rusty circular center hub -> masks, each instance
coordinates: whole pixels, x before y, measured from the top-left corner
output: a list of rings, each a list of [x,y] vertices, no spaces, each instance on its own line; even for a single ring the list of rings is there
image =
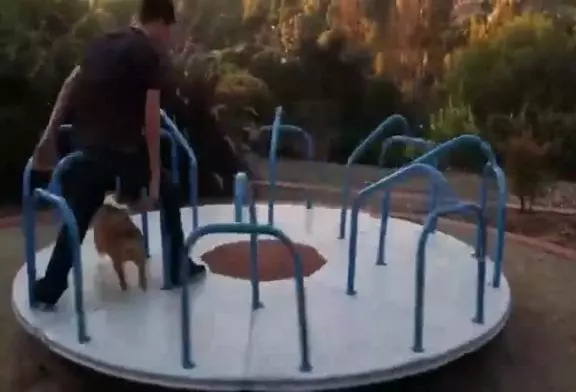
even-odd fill
[[[236,278],[250,280],[250,241],[239,241],[221,245],[203,254],[202,259],[209,267],[213,273]],[[292,256],[286,247],[279,240],[258,240],[258,266],[260,281],[271,281],[287,279],[294,277],[294,264]],[[328,261],[314,248],[305,244],[294,243],[295,248],[302,258],[303,273],[306,278],[321,268]]]

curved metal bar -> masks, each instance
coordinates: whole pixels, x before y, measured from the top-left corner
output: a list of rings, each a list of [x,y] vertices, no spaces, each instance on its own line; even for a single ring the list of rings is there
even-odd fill
[[[306,144],[306,160],[312,161],[314,158],[315,145],[314,140],[310,133],[306,131],[300,127],[294,125],[284,124],[279,124],[279,133],[284,131],[294,133],[301,135],[304,139]],[[273,131],[273,126],[264,126],[259,128],[259,132],[269,132]],[[311,210],[312,206],[312,201],[310,195],[306,199],[306,208]],[[271,161],[269,162],[270,170],[275,170],[276,166],[272,167]]]
[[[450,194],[451,198],[456,199],[455,195],[444,175],[435,168],[429,165],[421,163],[409,165],[384,178],[377,182],[368,186],[361,191],[352,202],[352,208],[349,247],[349,256],[347,286],[347,295],[356,295],[354,284],[355,284],[356,258],[358,230],[358,217],[360,209],[366,199],[378,190],[387,190],[407,179],[410,176],[414,174],[424,174],[428,176],[433,183],[436,183],[439,189],[443,189],[445,193]]]
[[[438,145],[426,153],[412,161],[412,163],[428,163],[438,159],[441,155],[450,151],[454,148],[462,145],[471,144],[477,145],[484,155],[490,164],[497,165],[494,151],[488,142],[476,135],[472,134],[463,134]]]
[[[36,270],[35,259],[36,255],[35,244],[35,204],[33,199],[31,179],[33,167],[32,159],[30,158],[24,168],[22,179],[22,209],[23,213],[22,228],[25,245],[25,254],[28,283],[28,298],[30,307],[34,306],[33,298],[34,296],[33,289],[36,279]]]
[[[382,142],[381,150],[378,162],[379,169],[383,166],[386,153],[392,146],[392,145],[401,143],[418,147],[427,151],[435,146],[434,142],[425,139],[402,135],[394,135]],[[376,265],[386,265],[385,260],[385,245],[387,230],[387,224],[390,213],[391,203],[391,195],[390,190],[386,190],[383,200],[381,210],[381,216],[380,233]],[[433,181],[432,181],[429,201],[430,207],[430,212],[434,210],[437,206],[439,189]],[[437,162],[432,166],[437,167]]]
[[[386,190],[382,199],[381,214],[380,229],[376,265],[386,265],[385,258],[386,236],[387,232],[388,220],[390,212],[391,196],[391,191]]]
[[[86,155],[81,151],[76,151],[69,154],[60,160],[54,169],[51,180],[48,186],[48,190],[53,193],[57,195],[62,195],[62,190],[61,186],[62,182],[62,177],[64,174],[74,163],[86,158]]]
[[[491,174],[495,176],[497,182],[499,194],[498,195],[497,220],[496,228],[497,230],[497,238],[494,259],[494,268],[492,282],[493,287],[500,288],[505,241],[505,235],[507,191],[506,177],[502,169],[497,165],[487,163],[484,168],[482,176],[482,180],[480,201],[480,205],[485,217],[488,192],[488,181]],[[477,239],[480,235],[478,230]]]
[[[31,157],[24,168],[22,180],[22,205],[23,215],[22,228],[24,236],[25,246],[25,253],[27,270],[29,305],[33,308],[33,288],[36,278],[36,271],[35,258],[36,254],[35,245],[35,209],[36,203],[34,199],[34,193],[32,189],[31,179],[33,170],[33,162]],[[83,154],[79,152],[75,152],[68,155],[58,163],[53,172],[48,188],[53,194],[62,195],[61,184],[61,178],[65,170],[69,168],[71,164],[78,160],[83,158]],[[61,128],[68,130],[73,128],[70,126],[62,126]]]
[[[171,170],[172,182],[177,185],[180,180],[179,170],[178,153],[178,141],[174,135],[174,133],[166,129],[162,128],[161,131],[161,137],[165,138],[170,141],[171,163]]]
[[[58,209],[61,219],[66,227],[70,246],[70,250],[72,253],[75,307],[77,318],[77,339],[80,344],[88,342],[89,338],[87,334],[83,298],[83,282],[80,247],[81,243],[76,218],[63,197],[58,196],[43,189],[35,188],[33,199],[35,204],[39,200],[43,200],[47,201]],[[35,209],[32,207],[32,212],[27,218],[25,225],[34,229],[35,221]],[[32,259],[27,259],[27,263],[34,264],[35,270],[35,254]]]
[[[140,214],[141,215],[142,231],[143,232],[145,249],[147,257],[150,257],[149,231],[149,225],[148,216],[146,211],[145,211]],[[143,199],[147,197],[147,193],[148,193],[146,188],[143,188],[141,194],[141,198]]]
[[[345,236],[347,213],[350,195],[350,168],[361,156],[377,139],[394,130],[393,125],[398,124],[402,126],[404,133],[411,134],[409,125],[406,119],[402,116],[396,114],[389,117],[385,120],[366,138],[359,144],[349,157],[345,168],[344,179],[342,189],[339,234],[339,239],[343,239]]]
[[[461,145],[470,144],[477,145],[487,160],[489,167],[485,167],[483,175],[483,187],[486,186],[486,178],[487,174],[486,170],[493,172],[497,179],[498,191],[498,202],[497,237],[495,261],[495,267],[493,281],[493,287],[499,287],[500,285],[505,239],[507,189],[506,177],[500,167],[497,163],[495,154],[490,144],[483,139],[476,135],[470,134],[463,134],[437,146],[425,154],[412,161],[413,164],[435,162],[444,154]]]
[[[269,225],[256,225],[248,223],[233,223],[231,224],[213,224],[201,227],[189,234],[185,242],[184,251],[182,255],[184,259],[189,252],[197,242],[201,238],[209,234],[236,233],[241,234],[247,234],[254,233],[273,236],[282,242],[287,248],[291,254],[294,262],[296,296],[299,330],[299,338],[301,357],[300,370],[303,372],[309,372],[312,368],[310,362],[308,328],[306,314],[306,304],[304,284],[302,258],[296,250],[292,241],[280,230]],[[190,368],[194,367],[191,351],[190,316],[189,291],[187,283],[182,285],[181,309],[182,353],[182,364],[184,368]],[[182,281],[185,282],[184,277],[188,276],[188,272],[189,267],[188,263],[182,262]]]
[[[430,189],[429,206],[429,213],[431,212],[438,207],[438,202],[440,190],[437,184],[433,182],[432,181]],[[433,229],[432,233],[435,233],[437,229],[437,220],[434,220],[433,225]],[[433,160],[433,161],[431,165],[436,168],[438,168],[438,161],[437,159]]]
[[[189,182],[190,202],[192,210],[192,226],[195,230],[198,226],[198,167],[196,155],[191,147],[174,122],[169,117],[164,110],[161,110],[161,119],[164,127],[169,131],[176,142],[186,153],[189,161]]]
[[[242,172],[236,173],[234,184],[234,219],[236,223],[241,223],[243,220],[243,207],[245,203],[247,187],[247,183],[248,179],[246,173]]]
[[[277,107],[275,113],[271,134],[271,139],[269,153],[269,184],[268,217],[268,224],[274,224],[274,207],[277,176],[277,153],[281,123],[282,111],[282,107]]]
[[[434,221],[438,219],[438,217],[450,214],[471,212],[475,214],[477,219],[478,234],[476,245],[476,253],[478,254],[477,271],[477,278],[474,322],[480,324],[484,323],[485,290],[486,276],[486,224],[481,206],[473,203],[458,203],[458,204],[437,209],[429,214],[423,226],[423,230],[418,242],[415,277],[415,297],[414,332],[413,351],[419,353],[424,351],[423,342],[424,307],[425,285],[425,253],[428,236],[433,230]]]
[[[381,168],[384,163],[384,159],[387,152],[394,144],[403,144],[420,148],[427,151],[435,146],[435,142],[421,138],[414,137],[402,135],[395,135],[390,137],[382,142],[381,149],[378,161],[378,167]]]
[[[260,300],[259,287],[260,279],[258,265],[258,239],[257,233],[250,233],[250,260],[251,276],[252,298],[252,309],[255,310],[263,306]],[[235,215],[235,223],[243,223],[243,210],[247,196],[248,190],[248,177],[246,173],[241,172],[236,174],[235,179],[235,195],[234,199]],[[257,224],[257,220],[254,202],[254,198],[250,196],[249,209],[249,219],[251,224]]]

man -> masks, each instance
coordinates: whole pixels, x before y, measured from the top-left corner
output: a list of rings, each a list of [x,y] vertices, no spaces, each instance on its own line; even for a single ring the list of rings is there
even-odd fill
[[[162,172],[160,158],[160,92],[166,70],[162,58],[170,42],[171,28],[175,21],[173,0],[141,0],[137,26],[106,34],[88,45],[83,61],[66,80],[59,95],[47,128],[33,155],[34,169],[41,171],[52,170],[57,158],[56,133],[68,108],[74,115],[74,144],[87,155],[85,159],[72,166],[62,179],[63,194],[76,218],[82,240],[95,213],[101,205],[106,192],[115,188],[115,179],[119,176],[123,195],[130,200],[138,199],[142,188],[148,186],[148,197],[141,202],[141,207],[150,208],[156,201],[160,201],[166,231],[170,233],[171,243],[170,278],[175,286],[179,284],[180,258],[183,241],[178,193],[171,181],[168,173]],[[35,283],[34,294],[36,302],[47,306],[55,305],[67,288],[67,279],[72,262],[66,231],[61,229],[55,247],[44,277]],[[205,268],[190,261],[192,277],[205,273]]]

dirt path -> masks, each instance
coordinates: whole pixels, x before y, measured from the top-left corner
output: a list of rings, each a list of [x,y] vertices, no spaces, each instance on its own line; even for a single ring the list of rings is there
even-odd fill
[[[341,187],[346,169],[341,165],[316,161],[290,160],[283,160],[278,162],[277,171],[277,177],[279,181],[303,184],[312,184],[316,186]],[[549,187],[545,193],[536,200],[536,205],[540,207],[563,209],[576,209],[576,184],[567,182],[559,181]],[[444,174],[455,192],[464,199],[477,200],[482,179],[476,174],[445,170]],[[369,183],[375,182],[396,169],[379,169],[375,166],[361,165],[355,165],[350,169],[351,184],[353,188],[362,189]],[[410,176],[407,180],[393,187],[398,193],[422,195],[428,192],[430,188],[428,177],[422,174]],[[253,161],[263,179],[269,178],[267,158]],[[496,200],[498,187],[495,181],[491,180],[489,184],[489,199]],[[519,205],[518,199],[508,192],[508,203]]]
[[[513,292],[513,309],[509,323],[501,335],[483,349],[437,371],[389,384],[365,388],[360,391],[443,392],[543,392],[576,392],[576,307],[573,302],[576,297],[576,260],[567,260],[509,241],[506,248],[505,270]],[[0,289],[3,295],[0,304],[0,390],[10,392],[101,392],[107,389],[119,392],[166,392],[165,390],[127,383],[85,370],[57,358],[32,339],[26,336],[15,324],[10,307],[10,287],[13,276],[20,263],[22,252],[22,243],[19,229],[13,228],[0,231],[0,246],[3,250],[0,262]],[[473,239],[474,230],[447,222],[441,222],[440,229],[469,242]],[[54,236],[54,227],[44,225],[38,232],[40,244],[45,244]]]

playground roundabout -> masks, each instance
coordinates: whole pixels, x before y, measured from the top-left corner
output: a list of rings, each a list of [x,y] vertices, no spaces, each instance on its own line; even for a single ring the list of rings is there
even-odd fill
[[[331,204],[305,187],[305,204],[296,203],[302,197],[286,197],[281,188],[276,155],[280,131],[300,133],[306,142],[308,160],[313,160],[313,138],[300,128],[281,124],[281,107],[272,126],[265,203],[255,203],[247,173],[236,174],[234,203],[207,205],[198,204],[198,165],[194,153],[173,122],[163,112],[164,134],[171,145],[172,181],[180,182],[178,149],[184,150],[189,166],[189,207],[182,209],[182,226],[187,235],[184,251],[211,269],[204,278],[178,288],[169,286],[170,233],[160,229],[162,217],[157,211],[132,217],[142,230],[148,254],[148,292],[137,289],[136,271],[128,269],[129,292],[120,291],[110,261],[97,257],[90,231],[81,245],[74,216],[61,194],[62,173],[77,160],[86,159],[79,150],[61,159],[47,188],[34,188],[29,161],[23,176],[23,215],[25,266],[20,266],[12,283],[12,306],[19,324],[53,353],[68,360],[64,374],[85,369],[73,384],[59,382],[55,390],[85,391],[119,387],[119,379],[127,380],[121,390],[154,390],[165,387],[186,390],[276,390],[305,391],[347,388],[385,382],[402,390],[422,390],[422,385],[397,384],[391,380],[427,378],[435,368],[465,368],[468,372],[454,372],[447,380],[423,389],[443,391],[479,390],[496,385],[503,391],[524,389],[521,385],[551,390],[548,380],[554,378],[555,390],[572,390],[573,379],[570,365],[576,361],[566,349],[574,340],[571,315],[566,316],[566,327],[548,313],[555,308],[565,313],[566,302],[564,274],[556,274],[546,265],[536,281],[524,266],[536,255],[531,249],[518,256],[506,243],[506,180],[490,146],[475,135],[463,135],[439,145],[411,136],[389,136],[396,123],[409,135],[408,123],[397,114],[387,119],[351,154],[340,183],[338,202]],[[35,205],[42,199],[57,209],[72,245],[73,267],[68,291],[53,311],[39,311],[30,294],[31,283],[43,272],[54,244],[38,248]],[[416,146],[428,151],[407,166],[364,184],[361,191],[352,193],[352,167],[369,145],[386,135],[381,156],[394,142]],[[487,158],[476,203],[460,196],[437,166],[441,155],[463,144],[476,145]],[[423,221],[419,223],[393,218],[392,188],[416,176],[427,178]],[[496,362],[486,359],[480,369],[456,360],[490,342],[514,316],[511,290],[503,268],[512,272],[515,303],[516,321],[513,333],[499,334],[505,342],[513,341],[514,348],[500,344]],[[444,230],[445,215],[468,214],[474,222],[464,239]],[[533,358],[538,367],[513,366],[512,376],[493,367],[507,362],[509,351],[515,359]],[[526,385],[525,371],[535,374],[548,367],[550,374]],[[547,337],[551,332],[567,331],[560,340]],[[486,229],[493,211],[495,230]],[[497,185],[497,193],[490,197],[489,184]],[[534,314],[540,325],[533,329]],[[187,275],[185,262],[181,275]],[[544,287],[555,287],[554,294]]]
[[[188,164],[189,206],[181,210],[183,229],[187,234],[183,253],[207,264],[211,271],[201,280],[173,288],[170,277],[171,243],[162,212],[144,212],[133,220],[144,232],[143,243],[149,255],[147,292],[119,290],[111,263],[97,255],[90,231],[84,238],[61,191],[64,172],[87,156],[80,150],[61,158],[46,189],[33,186],[33,166],[30,160],[24,169],[22,206],[26,264],[19,269],[12,286],[12,304],[18,322],[52,351],[80,365],[122,379],[169,388],[213,390],[274,390],[305,391],[347,388],[399,379],[440,367],[480,348],[499,333],[510,315],[511,293],[503,269],[506,209],[506,179],[489,144],[475,135],[463,135],[439,145],[412,136],[389,136],[394,124],[411,133],[404,117],[394,115],[385,120],[350,155],[341,187],[340,209],[314,205],[309,194],[304,207],[294,203],[277,203],[277,154],[280,132],[294,132],[304,137],[308,160],[313,160],[314,144],[311,135],[297,127],[281,124],[282,108],[278,108],[271,128],[267,204],[256,203],[247,173],[236,173],[233,204],[205,205],[198,204],[198,166],[195,153],[167,114],[162,112],[164,134],[171,147],[172,182],[179,183],[179,151],[184,151]],[[36,251],[36,205],[41,199],[57,210],[70,245],[73,266],[68,291],[53,310],[40,310],[32,295],[32,285],[46,267],[54,244]],[[366,185],[358,194],[351,193],[351,168],[370,145],[388,134],[382,145],[382,156],[394,142],[420,147],[428,152],[393,173]],[[463,144],[476,145],[486,157],[478,203],[461,199],[438,168],[439,156]],[[418,174],[429,180],[428,213],[422,225],[390,217],[393,188]],[[473,247],[437,230],[441,217],[454,214],[468,214],[477,222]],[[494,178],[497,185],[495,253],[488,252],[487,221],[489,198],[488,185]],[[380,213],[375,217],[363,211],[364,206],[380,192]],[[128,286],[136,287],[134,270],[128,272]],[[181,278],[185,282],[189,263],[182,263]],[[249,240],[242,242],[240,235],[248,235]]]
[[[117,286],[111,263],[97,258],[89,232],[81,250],[84,269],[84,296],[88,343],[78,343],[74,302],[69,290],[54,313],[29,309],[25,267],[18,272],[13,285],[13,306],[19,322],[52,350],[74,362],[116,377],[167,387],[210,390],[316,390],[357,386],[399,378],[436,368],[484,345],[500,331],[508,317],[511,297],[506,279],[502,278],[499,289],[490,285],[493,263],[487,263],[482,324],[477,321],[477,259],[471,256],[472,247],[439,231],[430,237],[426,250],[426,290],[421,347],[415,347],[415,294],[416,246],[423,227],[400,219],[390,219],[385,256],[386,265],[375,265],[380,221],[365,213],[360,214],[355,286],[356,295],[347,295],[348,239],[338,240],[338,209],[317,206],[310,210],[301,205],[283,203],[275,206],[275,225],[301,247],[306,246],[311,251],[302,253],[302,265],[315,264],[316,269],[304,280],[307,323],[307,348],[301,344],[302,324],[298,322],[293,280],[289,273],[267,280],[264,264],[275,260],[260,259],[261,282],[259,286],[262,308],[252,310],[250,280],[236,278],[246,269],[248,257],[229,260],[231,267],[216,269],[201,281],[190,285],[190,345],[194,368],[182,367],[181,318],[181,290],[163,291],[160,253],[159,215],[149,214],[151,260],[149,267],[151,288],[144,294],[136,288],[136,271],[129,271],[130,292],[123,294]],[[223,244],[237,244],[242,238],[236,234],[208,234],[193,249],[191,255],[198,260],[216,253]],[[232,205],[208,205],[199,208],[199,217],[204,224],[229,223],[235,214]],[[52,250],[50,245],[37,253],[37,268],[42,271]],[[266,205],[258,204],[256,208],[258,216],[266,216]],[[267,250],[270,255],[279,254],[277,250]],[[309,350],[309,358],[304,358],[304,349]],[[184,208],[183,217],[191,213]],[[305,370],[306,361],[312,367]]]

